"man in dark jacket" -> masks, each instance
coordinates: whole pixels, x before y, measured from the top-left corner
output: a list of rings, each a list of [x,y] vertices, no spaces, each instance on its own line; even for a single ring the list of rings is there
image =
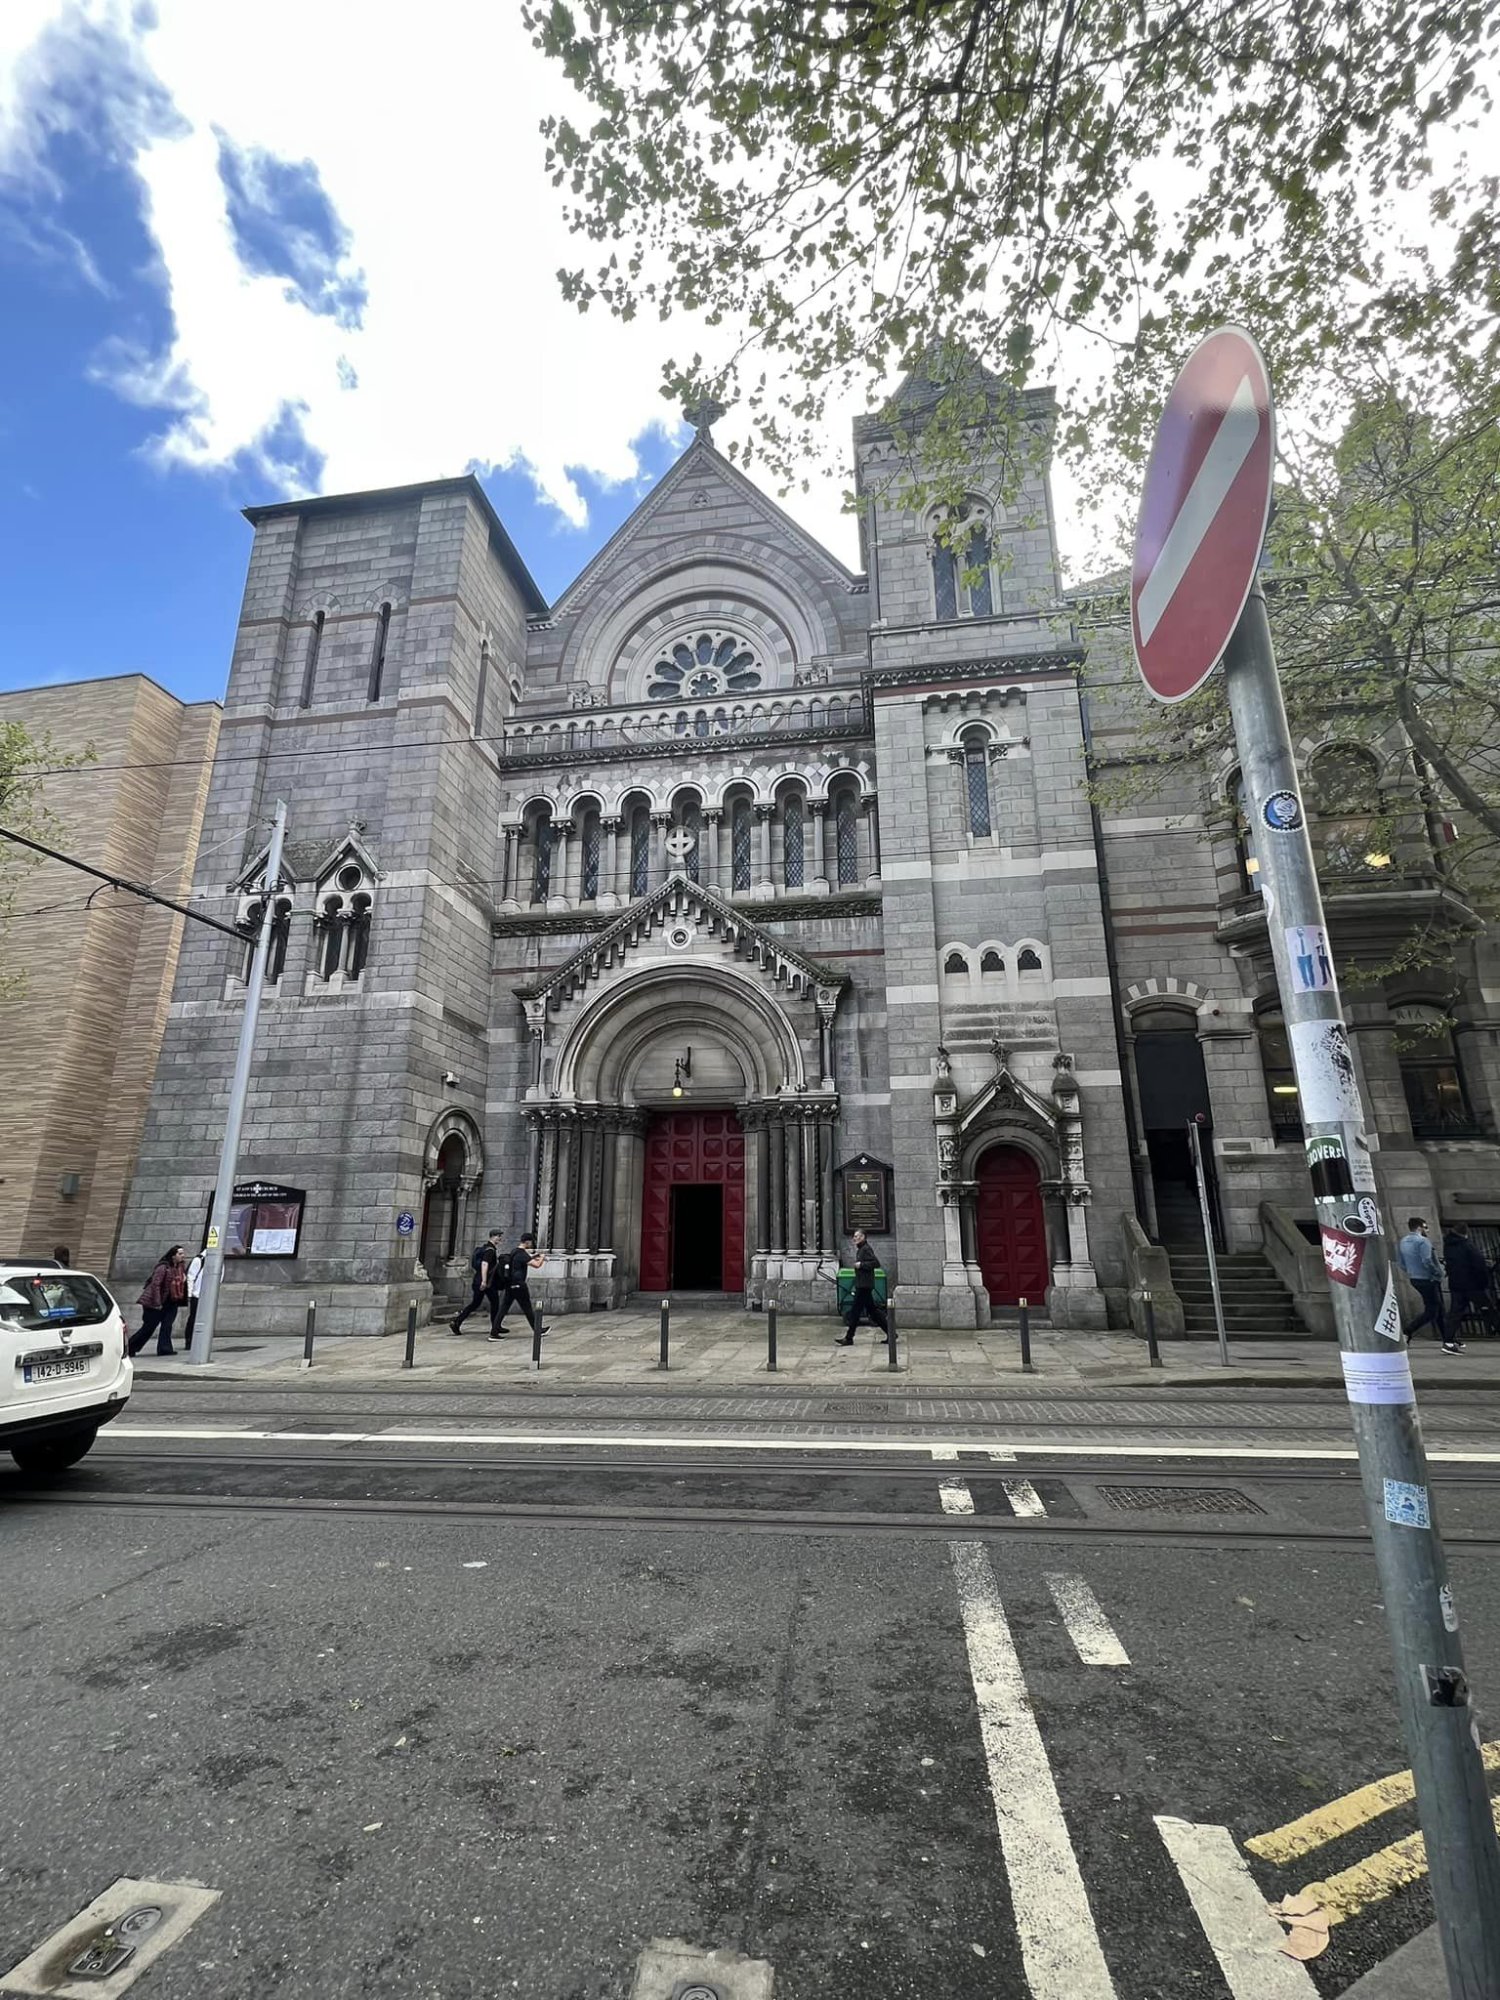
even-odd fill
[[[490,1231],[485,1242],[476,1247],[471,1257],[472,1295],[468,1306],[450,1322],[450,1330],[455,1334],[461,1333],[464,1320],[477,1310],[482,1302],[487,1303],[493,1328],[496,1319],[497,1285],[500,1266],[500,1250],[501,1232],[497,1229]]]
[[[884,1310],[875,1298],[874,1292],[877,1258],[863,1230],[856,1230],[853,1237],[853,1260],[854,1282],[845,1335],[834,1344],[845,1345],[854,1344],[856,1327],[864,1317],[870,1318],[881,1332],[888,1336],[889,1330]]]
[[[1465,1225],[1456,1222],[1449,1225],[1443,1237],[1443,1260],[1447,1270],[1451,1303],[1450,1310],[1455,1331],[1459,1330],[1468,1314],[1479,1312],[1487,1297],[1490,1287],[1490,1272],[1484,1256],[1470,1239]]]
[[[504,1265],[504,1292],[495,1315],[490,1339],[502,1338],[504,1317],[514,1303],[520,1305],[533,1332],[542,1331],[529,1291],[529,1271],[541,1267],[545,1259],[536,1253],[534,1236],[528,1233],[521,1236],[517,1245],[509,1254]]]

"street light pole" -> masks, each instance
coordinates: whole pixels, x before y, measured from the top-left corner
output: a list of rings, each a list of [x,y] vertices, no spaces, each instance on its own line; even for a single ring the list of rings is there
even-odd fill
[[[224,1259],[224,1251],[263,985],[273,927],[274,900],[279,884],[286,820],[286,803],[277,801],[264,874],[265,898],[259,931],[252,954],[235,1067],[231,1085],[201,1281],[199,1305],[189,1356],[191,1363],[202,1365],[211,1359]]]
[[[1398,1704],[1413,1774],[1451,2000],[1493,2000],[1500,1992],[1500,1858],[1465,1670],[1457,1613],[1439,1534],[1402,1325],[1378,1208],[1361,1098],[1343,1015],[1263,597],[1256,581],[1224,654],[1227,689],[1256,850],[1271,947],[1289,1039],[1368,1517],[1395,1660]]]

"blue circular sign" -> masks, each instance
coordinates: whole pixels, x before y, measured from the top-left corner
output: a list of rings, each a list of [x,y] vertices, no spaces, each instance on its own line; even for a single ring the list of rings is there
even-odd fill
[[[1302,813],[1300,803],[1295,792],[1288,790],[1281,790],[1272,793],[1263,806],[1263,817],[1268,827],[1280,831],[1294,830],[1302,825]]]
[[[397,1216],[397,1232],[405,1237],[414,1233],[415,1225],[415,1218],[412,1212],[404,1211]]]

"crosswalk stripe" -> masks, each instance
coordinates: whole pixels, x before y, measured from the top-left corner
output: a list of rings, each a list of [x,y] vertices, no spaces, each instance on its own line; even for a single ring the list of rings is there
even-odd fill
[[[955,1540],[950,1550],[996,1818],[1020,1948],[1032,2000],[1116,2000],[1116,1991],[1106,1963],[1044,1745],[991,1566],[983,1544]]]
[[[1428,1870],[1424,1835],[1417,1831],[1322,1881],[1311,1883],[1300,1893],[1314,1898],[1333,1924],[1343,1922],[1387,1898],[1401,1888],[1421,1880]],[[1500,1799],[1494,1800],[1492,1809],[1496,1827],[1500,1832]]]
[[[1022,1517],[1046,1517],[1047,1510],[1035,1488],[1028,1479],[1002,1480],[1002,1486],[1014,1513]]]
[[[968,1484],[960,1478],[950,1477],[939,1481],[940,1500],[944,1512],[953,1515],[973,1515],[975,1511],[974,1503]]]
[[[1369,1783],[1268,1832],[1248,1839],[1244,1844],[1247,1852],[1279,1866],[1341,1837],[1382,1814],[1413,1801],[1416,1789],[1410,1768]],[[1500,1739],[1481,1745],[1484,1767],[1491,1772],[1500,1769]]]
[[[1227,1828],[1158,1815],[1154,1822],[1180,1876],[1233,2000],[1318,2000],[1318,1991],[1302,1964],[1280,1950],[1286,1934],[1269,1909]]]
[[[1072,1642],[1082,1662],[1087,1665],[1129,1666],[1129,1657],[1088,1584],[1076,1574],[1046,1574],[1045,1579]]]

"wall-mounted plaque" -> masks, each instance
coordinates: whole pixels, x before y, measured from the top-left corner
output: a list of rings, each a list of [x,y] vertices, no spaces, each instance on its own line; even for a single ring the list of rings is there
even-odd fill
[[[858,1228],[872,1235],[889,1233],[889,1216],[891,1181],[891,1167],[866,1154],[861,1154],[839,1169],[842,1197],[842,1225],[846,1236]]]

